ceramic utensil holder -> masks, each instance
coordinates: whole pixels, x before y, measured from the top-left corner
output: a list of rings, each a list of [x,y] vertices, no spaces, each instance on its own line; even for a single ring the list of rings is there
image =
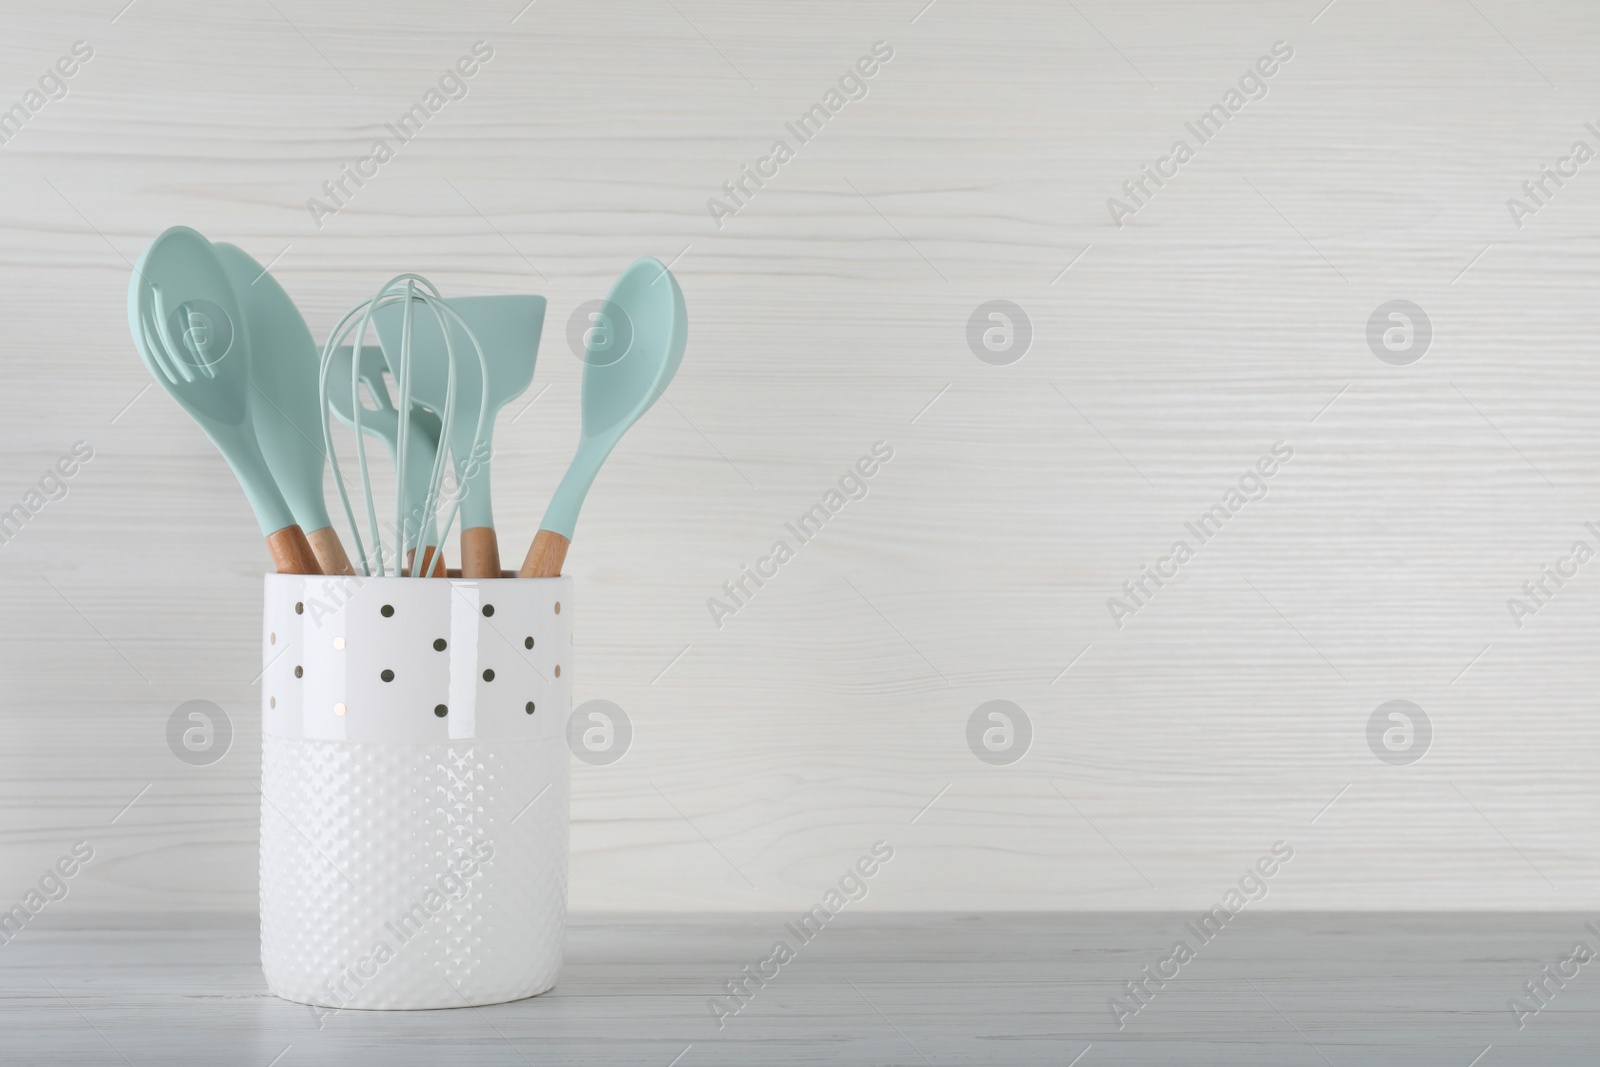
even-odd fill
[[[262,962],[269,990],[281,998],[330,1008],[419,1009],[491,1004],[530,996],[552,988],[560,965],[565,917],[570,768],[564,728],[571,709],[571,578],[475,580],[268,575],[265,581],[260,889]]]

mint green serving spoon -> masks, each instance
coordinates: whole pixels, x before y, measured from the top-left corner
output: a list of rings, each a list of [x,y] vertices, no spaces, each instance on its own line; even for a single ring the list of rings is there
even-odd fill
[[[362,431],[382,440],[394,462],[399,463],[399,413],[390,397],[384,378],[386,366],[380,347],[368,345],[362,348],[359,377],[377,407],[363,406],[361,425]],[[440,420],[434,413],[414,404],[408,424],[409,442],[407,453],[406,498],[420,506],[427,499],[440,436]],[[335,415],[346,425],[355,426],[355,400],[351,391],[351,346],[343,345],[335,349],[329,383],[329,403]],[[427,546],[438,546],[437,518],[430,514],[423,517],[417,528],[408,532],[406,541]],[[441,557],[429,564],[430,569],[443,569]],[[424,554],[430,554],[435,550],[427,547]]]
[[[355,573],[329,518],[323,491],[325,459],[317,382],[321,355],[296,305],[266,268],[235,245],[215,242],[212,249],[223,265],[234,290],[245,309],[251,359],[249,402],[257,439],[269,469],[326,575]]]
[[[614,319],[609,330],[592,332],[586,354],[582,390],[582,431],[577,452],[549,504],[539,530],[519,571],[519,577],[559,577],[582,504],[601,466],[624,433],[644,414],[677,372],[687,344],[687,313],[681,289],[670,271],[655,258],[645,257],[633,262],[614,283],[602,313]],[[614,339],[628,335],[631,344],[619,354],[614,351]]]
[[[139,355],[158,383],[194,418],[225,458],[246,494],[279,573],[321,574],[314,554],[271,475],[256,436],[249,403],[251,352],[247,319],[223,265],[209,241],[192,228],[178,226],[163,232],[142,254],[130,282],[128,306],[130,327]]]
[[[527,389],[533,377],[546,306],[545,298],[531,294],[445,298],[480,343],[487,368],[486,382],[476,359],[458,358],[450,446],[460,492],[462,576],[468,578],[498,578],[502,574],[491,503],[489,471],[494,420],[500,408]],[[412,360],[412,396],[442,416],[448,393],[446,340],[437,317],[427,314],[413,315]],[[403,301],[378,308],[372,319],[391,370],[397,379],[404,305]],[[472,342],[458,324],[452,327],[452,342],[457,352],[472,352]],[[486,410],[484,428],[477,427],[480,410]],[[478,454],[473,454],[474,440],[479,441]]]

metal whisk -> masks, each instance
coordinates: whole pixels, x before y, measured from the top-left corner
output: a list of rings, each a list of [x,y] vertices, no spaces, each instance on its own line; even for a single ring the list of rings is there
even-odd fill
[[[452,469],[449,457],[452,426],[455,414],[458,355],[452,325],[468,337],[478,361],[483,389],[471,454],[482,454],[489,402],[487,362],[482,345],[464,319],[441,296],[434,284],[418,274],[402,274],[386,282],[373,297],[352,307],[333,330],[322,351],[319,387],[326,450],[364,576],[385,576],[390,559],[394,576],[402,576],[409,557],[411,577],[432,573],[431,559],[436,559],[461,506],[460,484],[449,495],[449,509],[442,524],[434,521],[443,502],[445,472]],[[359,472],[372,550],[367,550],[332,441],[329,379],[335,364],[335,351],[347,343],[358,354],[373,327],[373,315],[381,308],[402,303],[399,351],[384,353],[396,381],[399,424],[396,448],[396,514],[390,531],[394,554],[386,557],[366,454],[366,436],[362,424],[360,359],[351,359],[350,393]],[[444,340],[446,387],[444,410],[436,413],[440,421],[439,443],[423,500],[408,500],[408,448],[413,410],[413,317],[419,304],[434,316]]]

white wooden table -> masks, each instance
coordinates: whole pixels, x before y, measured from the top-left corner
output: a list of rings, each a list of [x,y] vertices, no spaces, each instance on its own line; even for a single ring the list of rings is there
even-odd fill
[[[253,916],[78,917],[29,930],[0,950],[0,1062],[12,1064],[438,1067],[443,1064],[680,1067],[765,1064],[1005,1065],[1335,1065],[1339,1067],[1527,1067],[1589,1063],[1600,1044],[1600,976],[1583,971],[1519,1032],[1505,1001],[1580,935],[1586,916],[1570,914],[1245,914],[1205,947],[1119,1031],[1106,1003],[1167,952],[1189,916],[1140,914],[846,914],[834,920],[719,1030],[706,1002],[745,966],[765,957],[792,915],[579,917],[570,928],[567,965],[558,986],[545,996],[489,1008],[418,1012],[346,1012],[325,1016],[268,995],[259,969]]]

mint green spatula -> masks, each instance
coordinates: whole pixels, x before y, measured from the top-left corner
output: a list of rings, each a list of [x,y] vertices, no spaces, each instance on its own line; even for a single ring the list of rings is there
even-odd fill
[[[684,353],[687,336],[687,313],[680,287],[668,269],[657,260],[646,256],[632,263],[615,282],[607,299],[606,314],[621,317],[632,343],[619,355],[610,349],[617,330],[593,333],[585,359],[582,392],[582,430],[578,450],[547,508],[541,526],[519,571],[519,577],[559,577],[583,500],[608,455],[627,430],[644,414],[674,376]]]
[[[229,243],[213,243],[212,248],[226,270],[233,288],[245,310],[251,358],[249,403],[257,439],[269,470],[326,574],[354,574],[354,570],[331,523],[324,499],[323,482],[325,465],[317,381],[320,361],[318,349],[296,305],[271,274],[243,250]]]
[[[195,419],[232,468],[252,507],[279,573],[321,574],[316,558],[272,477],[258,443],[249,405],[251,353],[247,320],[224,267],[209,241],[195,230],[179,226],[163,232],[142,254],[130,283],[128,307],[131,333],[143,361],[157,382]]]

